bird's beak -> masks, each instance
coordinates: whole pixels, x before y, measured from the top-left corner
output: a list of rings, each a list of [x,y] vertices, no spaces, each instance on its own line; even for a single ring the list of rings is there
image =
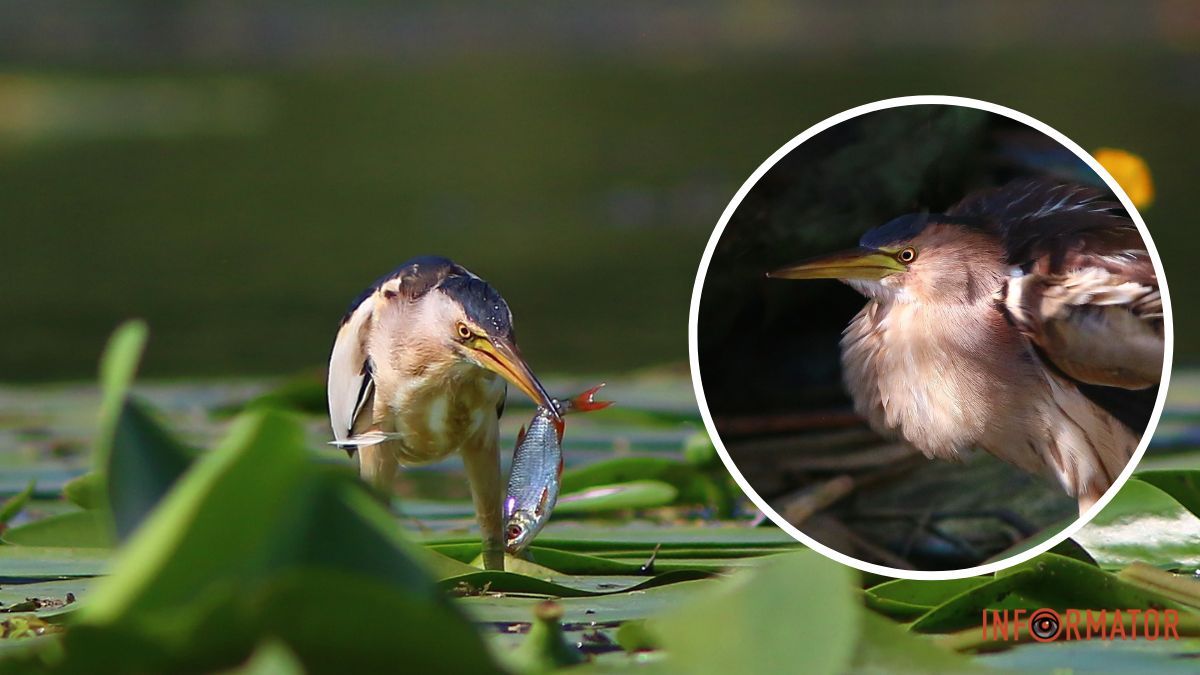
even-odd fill
[[[807,260],[795,265],[770,272],[766,275],[771,278],[794,279],[843,279],[879,280],[891,275],[906,270],[905,266],[899,262],[889,253],[871,248],[860,247]]]
[[[514,343],[501,338],[489,338],[479,337],[471,345],[474,351],[480,355],[480,362],[487,368],[503,377],[527,395],[537,404],[551,411],[557,419],[558,411],[553,400],[527,364]]]

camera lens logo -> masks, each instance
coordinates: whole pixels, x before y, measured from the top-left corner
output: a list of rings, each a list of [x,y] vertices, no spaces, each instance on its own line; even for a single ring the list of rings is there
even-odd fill
[[[1061,631],[1061,621],[1059,615],[1054,610],[1043,608],[1034,612],[1030,617],[1029,624],[1031,636],[1038,642],[1049,642],[1057,639]]]

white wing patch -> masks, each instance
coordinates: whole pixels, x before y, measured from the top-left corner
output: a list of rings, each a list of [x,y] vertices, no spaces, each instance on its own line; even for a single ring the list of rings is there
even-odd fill
[[[327,390],[331,424],[336,444],[340,444],[351,436],[357,419],[365,412],[369,415],[368,402],[373,401],[374,385],[370,376],[365,348],[367,334],[369,330],[374,301],[372,296],[363,301],[339,329],[329,364]]]

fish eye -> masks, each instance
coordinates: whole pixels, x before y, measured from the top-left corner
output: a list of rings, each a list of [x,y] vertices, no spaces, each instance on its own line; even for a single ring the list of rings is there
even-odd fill
[[[509,539],[516,539],[522,534],[523,530],[520,525],[513,525],[509,526],[507,532]]]
[[[473,333],[469,326],[462,322],[457,323],[457,331],[460,338],[465,340],[472,337]]]
[[[896,259],[902,263],[908,264],[914,261],[917,255],[915,248],[911,247],[906,247],[897,253]]]

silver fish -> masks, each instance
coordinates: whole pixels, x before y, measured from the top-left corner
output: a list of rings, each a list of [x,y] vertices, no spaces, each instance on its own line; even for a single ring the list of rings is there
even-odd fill
[[[505,548],[508,553],[517,554],[524,550],[545,525],[557,501],[563,465],[561,445],[564,427],[561,416],[574,412],[586,412],[602,409],[611,405],[611,401],[594,401],[594,394],[605,385],[601,384],[567,401],[553,400],[561,418],[555,419],[547,408],[539,408],[527,427],[523,427],[518,436],[503,509],[506,538]]]

